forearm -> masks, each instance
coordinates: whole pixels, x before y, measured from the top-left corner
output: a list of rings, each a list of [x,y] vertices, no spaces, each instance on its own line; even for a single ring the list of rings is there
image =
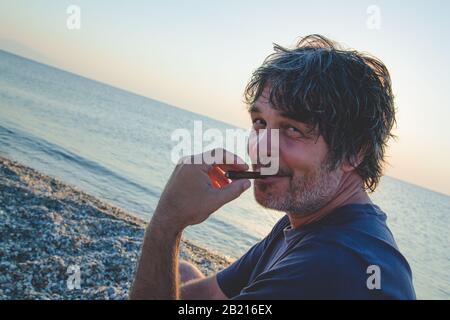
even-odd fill
[[[249,180],[238,180],[230,182],[225,178],[223,171],[232,168],[236,170],[247,170],[248,166],[240,159],[242,164],[238,164],[239,159],[231,153],[223,154],[224,161],[231,155],[235,161],[231,164],[209,164],[202,162],[206,153],[190,157],[184,158],[177,164],[162,193],[151,222],[147,228],[134,282],[130,292],[130,299],[179,299],[178,266],[178,251],[182,231],[185,227],[203,222],[214,212],[225,204],[237,198],[251,185]]]
[[[178,265],[178,251],[182,231],[167,224],[158,222],[152,219],[146,231],[136,274],[134,282],[129,295],[130,299],[179,299]]]

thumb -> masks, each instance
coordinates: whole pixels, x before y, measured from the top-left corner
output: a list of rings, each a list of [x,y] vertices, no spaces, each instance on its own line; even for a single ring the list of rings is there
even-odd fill
[[[237,198],[238,197],[246,190],[251,186],[251,184],[250,180],[246,179],[242,179],[238,180],[235,180],[219,189],[216,189],[218,194],[218,196],[220,199],[224,204],[229,202]]]

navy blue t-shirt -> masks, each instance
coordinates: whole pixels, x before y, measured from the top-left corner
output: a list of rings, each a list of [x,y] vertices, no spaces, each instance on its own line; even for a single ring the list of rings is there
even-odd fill
[[[415,299],[411,270],[407,261],[400,252],[391,233],[386,224],[386,216],[378,206],[369,204],[350,204],[338,208],[319,221],[292,230],[287,214],[279,220],[267,237],[256,244],[243,256],[228,267],[217,274],[217,279],[220,287],[227,297],[235,299]]]

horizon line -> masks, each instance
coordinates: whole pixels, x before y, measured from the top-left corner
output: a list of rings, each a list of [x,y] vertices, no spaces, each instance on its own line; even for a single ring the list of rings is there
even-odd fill
[[[115,89],[146,99],[159,103],[163,104],[167,107],[169,107],[184,111],[192,114],[201,116],[211,120],[225,124],[233,127],[246,129],[235,124],[230,123],[226,121],[220,120],[204,114],[198,113],[188,109],[171,104],[131,90],[129,89],[119,87],[115,85],[92,78],[86,76],[63,68],[59,66],[52,65],[23,55],[0,48],[0,50],[8,54],[36,63],[55,69],[59,71],[63,72],[103,85],[108,86]],[[381,175],[388,177],[411,185],[417,187],[433,192],[437,193],[444,196],[450,197],[450,193],[446,193],[445,191],[440,191],[428,186],[424,186],[404,179],[389,175]]]

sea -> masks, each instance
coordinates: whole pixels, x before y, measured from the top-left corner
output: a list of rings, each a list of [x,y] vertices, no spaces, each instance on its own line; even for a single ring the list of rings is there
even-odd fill
[[[238,127],[146,97],[139,95],[0,50],[0,155],[19,162],[76,187],[148,221],[156,206],[160,195],[175,165],[171,153],[177,142],[172,139],[173,132],[178,129],[185,129],[192,133],[196,122],[201,121],[203,129],[217,129],[222,132]],[[388,216],[388,225],[394,235],[400,249],[409,262],[413,272],[414,285],[418,299],[450,299],[450,195],[439,193],[386,175],[371,198]],[[263,208],[256,203],[251,191],[247,191],[243,196],[221,208],[202,224],[187,228],[184,233],[185,238],[211,251],[234,259],[242,255],[254,244],[266,235],[283,214]]]

